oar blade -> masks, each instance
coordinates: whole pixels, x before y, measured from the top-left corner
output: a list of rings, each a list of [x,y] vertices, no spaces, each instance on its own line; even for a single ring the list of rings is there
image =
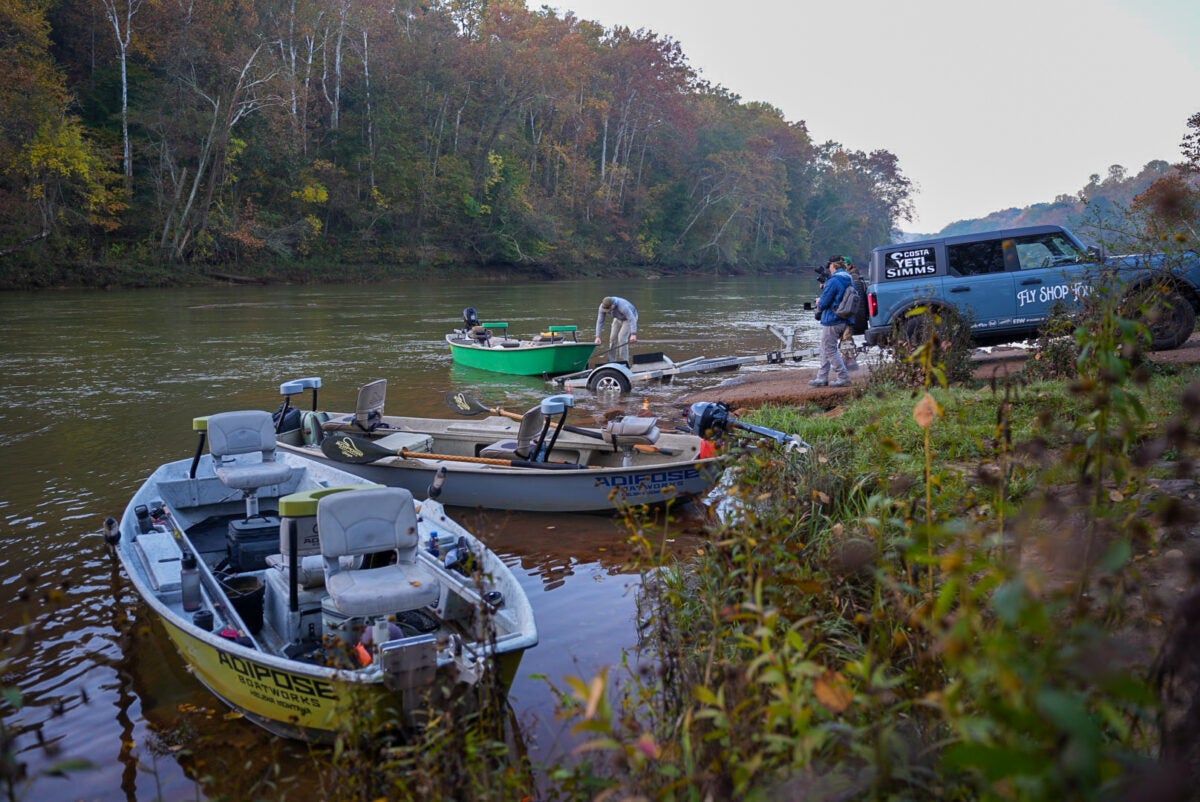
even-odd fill
[[[368,439],[341,432],[326,434],[321,444],[322,452],[329,458],[336,461],[353,464],[363,464],[373,462],[384,457],[393,456],[397,453],[375,444]]]
[[[450,409],[458,414],[466,416],[472,416],[487,413],[491,413],[491,409],[485,406],[475,398],[461,391],[455,391],[445,394],[445,400]]]

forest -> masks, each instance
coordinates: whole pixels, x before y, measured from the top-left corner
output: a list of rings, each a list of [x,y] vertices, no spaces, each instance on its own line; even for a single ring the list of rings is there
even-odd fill
[[[307,266],[309,278],[337,280],[366,265],[399,275],[446,266],[498,267],[539,276],[688,271],[743,272],[817,263],[831,252],[864,256],[910,217],[913,188],[893,154],[814,142],[805,125],[766,103],[749,102],[700,78],[675,40],[654,32],[611,27],[510,0],[10,0],[0,6],[0,59],[9,67],[0,100],[0,287],[174,283],[211,271],[249,273]]]

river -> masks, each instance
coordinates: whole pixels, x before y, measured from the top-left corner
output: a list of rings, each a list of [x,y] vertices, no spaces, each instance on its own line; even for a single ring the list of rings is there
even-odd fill
[[[210,792],[236,797],[265,762],[277,761],[302,775],[278,786],[282,792],[304,781],[305,747],[276,740],[227,712],[185,669],[105,551],[98,530],[105,515],[118,516],[143,477],[163,462],[190,456],[195,447],[191,418],[233,408],[276,408],[280,383],[299,377],[322,377],[321,407],[351,409],[359,384],[388,378],[388,412],[450,418],[445,393],[463,389],[490,405],[522,412],[555,389],[538,378],[504,376],[453,366],[443,335],[461,323],[462,309],[473,305],[484,320],[507,320],[514,335],[529,335],[552,325],[576,325],[590,338],[600,298],[615,293],[633,299],[642,314],[636,354],[661,350],[677,361],[697,356],[736,356],[766,353],[780,345],[764,324],[799,326],[798,347],[816,347],[819,328],[801,306],[817,292],[816,279],[806,273],[787,277],[699,277],[613,282],[599,280],[493,284],[448,279],[346,286],[225,286],[190,289],[0,293],[1,382],[0,391],[0,575],[4,582],[5,687],[21,692],[21,709],[5,708],[4,724],[30,777],[18,795],[43,801],[205,798],[196,776],[220,775]],[[616,518],[451,510],[511,564],[531,597],[541,637],[539,646],[527,653],[510,699],[522,738],[534,764],[547,765],[574,746],[570,735],[554,715],[554,696],[540,674],[561,686],[566,675],[591,676],[635,645],[635,574],[626,567],[626,530]],[[625,397],[599,399],[581,391],[570,423],[593,425],[607,412],[651,410],[668,426],[681,418],[673,399],[722,381],[728,375],[692,375],[669,384],[639,385]],[[89,760],[96,768],[62,777],[46,773],[61,760]],[[228,745],[198,756],[171,747],[199,743]],[[790,369],[753,364],[742,371]],[[667,528],[660,536],[672,543],[677,532]]]

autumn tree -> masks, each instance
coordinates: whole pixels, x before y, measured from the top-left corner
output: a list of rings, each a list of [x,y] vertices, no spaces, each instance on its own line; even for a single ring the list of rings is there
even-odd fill
[[[1151,238],[1174,246],[1195,249],[1200,233],[1200,113],[1196,113],[1187,122],[1188,131],[1180,145],[1184,158],[1170,173],[1157,180],[1134,200],[1133,209],[1141,215],[1146,234]]]
[[[144,0],[102,0],[106,18],[112,27],[117,46],[120,72],[122,151],[122,165],[127,189],[131,187],[133,172],[132,146],[130,141],[128,111],[128,60],[133,38],[133,22]]]
[[[910,219],[912,214],[912,184],[902,173],[895,155],[881,149],[868,153],[849,150],[832,141],[819,147],[814,173],[813,191],[806,204],[806,218],[810,227],[814,252],[819,255],[838,254],[864,257],[876,245],[890,241],[901,222]]]
[[[35,0],[12,0],[0,7],[0,61],[6,65],[6,80],[0,83],[0,203],[0,254],[46,239],[67,225],[114,227],[123,199],[113,185],[114,173],[100,151],[89,141],[85,127],[69,112],[70,100],[62,74],[50,56],[49,27],[45,15],[46,3]]]
[[[710,266],[761,269],[810,260],[816,250],[858,251],[885,240],[909,211],[911,188],[891,153],[814,147],[803,122],[789,121],[770,104],[750,103],[700,80],[676,41],[653,31],[611,27],[513,0],[54,0],[55,44],[47,49],[45,32],[19,38],[50,70],[39,84],[59,91],[8,95],[14,122],[5,129],[7,164],[21,165],[18,138],[19,126],[55,107],[64,121],[71,90],[85,100],[79,136],[46,133],[38,175],[52,177],[50,154],[104,141],[124,170],[135,210],[116,237],[175,262],[315,256],[399,264],[417,260],[610,265]],[[21,199],[36,231],[45,220],[85,219],[100,196],[80,182],[97,171],[60,171],[61,182],[50,205],[33,205],[10,168],[0,200]],[[51,0],[23,0],[4,12],[11,18],[49,6]],[[64,71],[54,73],[50,52],[64,59]],[[30,63],[25,52],[12,51],[11,64]]]
[[[169,261],[180,261],[200,251],[200,255],[210,254],[215,237],[208,229],[210,215],[230,174],[228,161],[242,144],[233,139],[237,126],[263,109],[283,102],[272,82],[276,74],[265,56],[267,45],[245,31],[256,29],[257,17],[251,4],[242,0],[216,0],[201,4],[172,0],[161,5],[157,22],[167,34],[162,66],[164,92],[158,97],[159,105],[148,110],[147,124],[158,159],[154,168],[159,197],[161,221],[160,250]]]

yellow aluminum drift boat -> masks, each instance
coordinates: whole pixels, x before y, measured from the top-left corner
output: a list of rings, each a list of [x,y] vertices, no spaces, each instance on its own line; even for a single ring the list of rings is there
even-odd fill
[[[579,342],[575,325],[555,325],[529,339],[512,338],[508,335],[508,322],[480,322],[475,309],[469,306],[464,312],[464,327],[446,335],[454,363],[469,367],[506,374],[547,377],[579,371],[586,366],[595,349],[594,342]]]
[[[408,490],[369,485],[340,469],[276,450],[273,421],[267,411],[237,411],[196,419],[201,441],[193,458],[168,463],[155,470],[132,497],[120,521],[106,520],[105,535],[140,596],[162,621],[169,636],[197,678],[229,706],[274,734],[316,742],[331,740],[353,709],[391,710],[403,726],[408,714],[475,688],[508,690],[525,650],[536,645],[539,638],[528,598],[508,567],[431,498],[416,503]]]

